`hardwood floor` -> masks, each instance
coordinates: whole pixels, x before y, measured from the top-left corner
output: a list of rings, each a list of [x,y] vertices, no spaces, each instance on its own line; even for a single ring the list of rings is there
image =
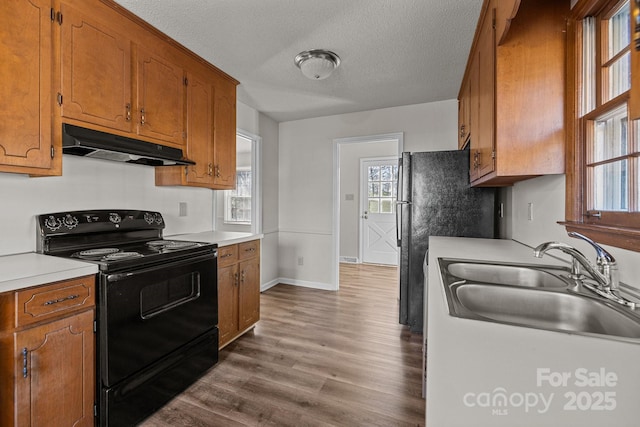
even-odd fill
[[[342,264],[340,268],[340,292],[323,291],[279,284],[261,295],[261,319],[256,328],[221,351],[219,363],[197,382],[142,424],[147,427],[188,426],[424,426],[425,403],[421,396],[421,335],[411,334],[406,327],[398,324],[397,269],[391,267]]]

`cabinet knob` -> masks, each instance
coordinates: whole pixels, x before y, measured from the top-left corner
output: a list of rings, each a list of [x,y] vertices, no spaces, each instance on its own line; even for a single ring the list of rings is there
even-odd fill
[[[128,103],[126,105],[126,113],[125,118],[126,116],[126,121],[129,122],[131,121],[131,105],[132,104]]]
[[[211,176],[213,175],[213,167],[212,163],[209,163],[208,166],[208,175]]]
[[[234,282],[236,287],[239,286],[239,276],[237,272],[235,273],[234,274]]]
[[[145,125],[146,121],[146,117],[145,110],[143,107],[140,111],[141,116],[140,120],[140,124],[143,125]]]
[[[219,165],[216,165],[215,168],[216,172],[215,173],[216,178],[220,178],[221,176],[220,169]]]

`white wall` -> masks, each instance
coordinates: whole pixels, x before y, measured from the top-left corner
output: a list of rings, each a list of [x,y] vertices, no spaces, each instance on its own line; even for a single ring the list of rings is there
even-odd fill
[[[340,225],[340,257],[349,257],[356,258],[361,261],[361,255],[359,251],[359,228],[361,211],[360,207],[361,189],[360,162],[361,158],[398,157],[398,144],[393,142],[374,142],[370,143],[364,143],[342,144],[340,150]],[[353,200],[346,200],[346,194],[353,195]]]
[[[278,232],[279,210],[279,132],[278,123],[261,113],[258,120],[259,128],[259,134],[262,138],[262,163],[260,167],[262,179],[262,228],[264,236],[261,249],[261,277],[262,289],[278,284],[279,273],[278,269],[279,249]]]
[[[587,256],[590,260],[595,261],[595,252],[589,245],[567,235],[564,227],[556,223],[565,219],[565,175],[552,175],[537,178],[517,183],[511,190],[512,206],[508,207],[511,211],[506,214],[511,216],[512,226],[511,235],[513,239],[533,247],[547,241],[561,241],[576,247]],[[620,272],[620,280],[630,285],[640,288],[640,253],[603,245],[617,260]],[[528,220],[528,203],[533,203],[533,217],[531,221]],[[552,254],[561,257],[561,252],[557,251]]]
[[[63,176],[34,178],[19,174],[0,173],[0,198],[2,205],[0,212],[0,255],[34,251],[36,247],[35,215],[54,212],[94,209],[131,209],[159,211],[163,214],[166,224],[165,235],[211,230],[213,192],[205,189],[180,187],[156,187],[154,167],[63,155]],[[178,217],[180,202],[186,202],[188,216]]]
[[[280,143],[279,148],[279,230],[279,270],[282,282],[332,289],[336,288],[332,278],[333,248],[332,222],[333,218],[333,139],[400,132],[404,132],[404,151],[411,151],[457,149],[457,100],[439,102],[405,106],[280,123],[279,128]],[[298,265],[302,256],[302,265]]]

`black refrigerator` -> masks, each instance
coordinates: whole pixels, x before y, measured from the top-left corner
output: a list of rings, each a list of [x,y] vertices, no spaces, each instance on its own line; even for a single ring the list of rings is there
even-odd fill
[[[397,203],[397,225],[398,245],[400,249],[399,266],[400,291],[399,320],[401,324],[408,325],[411,331],[423,333],[423,312],[425,292],[423,267],[424,258],[428,250],[429,236],[442,236],[495,238],[497,228],[496,219],[497,206],[496,188],[475,188],[470,186],[469,173],[469,150],[464,150],[446,151],[403,153],[399,161]]]

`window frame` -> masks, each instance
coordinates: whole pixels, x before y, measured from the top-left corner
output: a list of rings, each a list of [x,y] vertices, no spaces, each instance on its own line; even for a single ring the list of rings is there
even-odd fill
[[[598,211],[587,211],[587,139],[591,131],[590,124],[595,118],[626,103],[628,108],[633,87],[619,95],[603,103],[605,86],[602,81],[603,49],[603,20],[608,18],[618,7],[620,0],[580,0],[575,6],[567,23],[567,126],[567,133],[566,220],[559,223],[566,227],[567,231],[578,231],[601,243],[631,250],[640,251],[640,212]],[[596,40],[596,108],[580,117],[582,82],[581,78],[582,50],[582,20],[589,16],[596,16],[597,35]],[[629,144],[636,144],[635,152],[627,156],[630,170],[637,167],[639,162],[637,126],[633,121],[628,119]],[[637,197],[636,180],[629,179],[629,208],[639,206],[635,199]],[[629,48],[633,49],[633,39]],[[637,175],[640,171],[634,170]]]
[[[250,200],[250,204],[251,212],[253,209],[253,198],[252,196],[254,192],[253,187],[254,183],[253,170],[249,167],[244,168],[238,168],[236,171],[236,188],[232,190],[225,190],[224,199],[224,207],[223,220],[225,224],[230,225],[251,225],[252,223],[251,219],[248,221],[236,221],[229,219],[230,211],[231,199],[235,197],[238,198],[245,198]],[[241,172],[249,172],[250,176],[249,181],[251,193],[248,197],[246,196],[235,196],[231,193],[237,192],[238,188],[238,184],[237,177]],[[253,218],[253,214],[250,214],[250,218]]]

